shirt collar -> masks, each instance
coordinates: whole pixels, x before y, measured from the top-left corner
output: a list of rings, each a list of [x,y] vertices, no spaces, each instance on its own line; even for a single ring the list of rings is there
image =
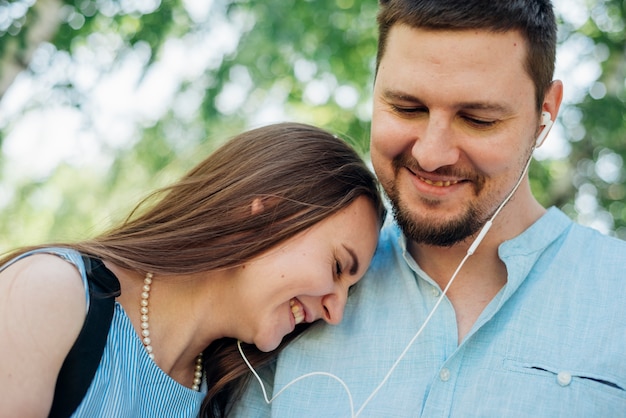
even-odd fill
[[[508,282],[509,291],[514,291],[521,283],[544,250],[560,236],[571,226],[572,222],[562,211],[555,207],[551,207],[533,224],[526,230],[514,238],[504,242],[499,246],[498,253],[500,258],[506,265],[509,273]],[[427,277],[407,249],[407,239],[396,223],[394,227],[397,234],[398,244],[402,252],[402,256],[411,269],[424,277]]]
[[[550,207],[548,211],[526,230],[519,235],[509,240],[502,243],[499,248],[499,256],[503,261],[507,258],[513,256],[539,254],[567,229],[571,226],[572,222],[565,214],[555,207]]]
[[[526,230],[516,237],[501,244],[498,250],[499,257],[506,265],[508,274],[507,283],[504,290],[505,294],[503,302],[527,279],[533,267],[539,258],[549,246],[562,236],[572,226],[572,222],[562,211],[552,206],[545,214]]]

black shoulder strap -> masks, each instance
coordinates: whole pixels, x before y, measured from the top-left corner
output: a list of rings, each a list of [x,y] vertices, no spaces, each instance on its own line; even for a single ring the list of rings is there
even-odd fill
[[[113,315],[115,297],[120,294],[120,285],[114,274],[105,267],[101,260],[83,256],[87,275],[90,297],[90,306],[82,329],[76,341],[65,359],[57,379],[53,401],[49,417],[54,418],[68,417],[72,415],[84,397],[89,387],[101,360]]]

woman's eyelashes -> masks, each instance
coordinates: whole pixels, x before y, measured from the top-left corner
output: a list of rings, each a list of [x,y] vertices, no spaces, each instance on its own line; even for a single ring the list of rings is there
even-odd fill
[[[340,278],[342,274],[343,270],[341,262],[337,259],[335,259],[335,276],[338,278]]]

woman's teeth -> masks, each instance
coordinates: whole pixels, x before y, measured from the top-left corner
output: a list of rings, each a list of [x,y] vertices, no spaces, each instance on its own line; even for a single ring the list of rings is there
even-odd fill
[[[305,313],[303,308],[301,304],[296,302],[295,299],[291,299],[293,300],[290,300],[290,304],[291,310],[295,320],[295,324],[297,325],[303,322],[305,318]]]

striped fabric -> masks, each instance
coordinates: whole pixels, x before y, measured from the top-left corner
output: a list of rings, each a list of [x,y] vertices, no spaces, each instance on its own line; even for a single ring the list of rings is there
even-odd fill
[[[116,303],[113,320],[102,360],[91,385],[84,399],[73,416],[78,417],[188,417],[197,417],[206,389],[205,387],[200,393],[183,386],[172,379],[159,368],[148,356],[130,321],[121,306]]]
[[[198,416],[199,409],[206,392],[206,383],[200,393],[179,384],[162,371],[148,356],[142,344],[122,306],[116,303],[113,319],[102,359],[91,385],[73,417],[93,418],[97,417],[136,418],[148,417],[152,418],[165,417],[170,418]],[[18,259],[34,253],[47,253],[57,255],[76,266],[86,286],[85,269],[79,253],[73,250],[61,248],[47,248],[22,255],[6,265],[0,267],[0,271]],[[87,303],[90,295],[86,291]]]

